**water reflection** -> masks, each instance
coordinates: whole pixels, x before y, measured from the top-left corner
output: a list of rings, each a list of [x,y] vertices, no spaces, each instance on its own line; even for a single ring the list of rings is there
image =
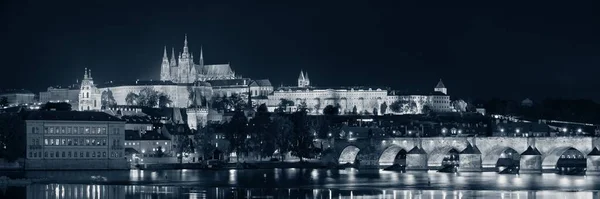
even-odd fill
[[[12,187],[1,189],[0,198],[37,198],[50,199],[73,198],[239,198],[259,198],[263,197],[282,198],[440,198],[448,199],[465,198],[599,198],[597,192],[588,190],[600,190],[600,176],[565,176],[554,174],[532,175],[501,175],[494,173],[439,173],[435,172],[417,173],[404,173],[376,170],[358,170],[354,169],[338,170],[292,169],[274,169],[272,170],[234,170],[212,171],[190,170],[144,171],[137,170],[127,171],[106,171],[31,172],[19,174],[28,177],[50,179],[49,184],[36,184],[25,187]],[[104,176],[108,181],[98,182],[89,179],[93,176]]]

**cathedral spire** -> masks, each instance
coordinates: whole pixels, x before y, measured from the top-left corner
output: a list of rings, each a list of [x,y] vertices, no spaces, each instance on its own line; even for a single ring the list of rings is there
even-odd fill
[[[187,57],[189,52],[188,51],[188,47],[187,34],[185,34],[184,44],[183,53],[184,58]]]
[[[174,48],[172,48],[171,60],[170,61],[170,66],[173,67],[177,65],[176,62],[176,58]]]
[[[92,69],[88,69],[88,78],[91,79],[92,79],[91,70]]]
[[[301,69],[300,74],[298,79],[300,80],[304,80],[305,78],[304,73]]]
[[[88,79],[88,70],[89,69],[85,68],[84,73],[84,79]]]
[[[163,60],[166,60],[164,59],[168,60],[167,51],[166,46],[164,46]]]
[[[200,60],[203,60],[203,48],[201,45],[201,47],[200,51],[201,49],[200,54]]]

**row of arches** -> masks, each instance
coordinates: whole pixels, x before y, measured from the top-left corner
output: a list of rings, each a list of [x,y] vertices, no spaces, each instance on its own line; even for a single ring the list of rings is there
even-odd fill
[[[550,151],[542,160],[542,165],[553,165],[553,168],[543,168],[546,169],[553,169],[560,174],[574,174],[584,172],[586,167],[587,162],[586,155],[580,151],[572,147],[559,147]],[[503,173],[513,173],[518,172],[520,166],[521,154],[516,150],[510,147],[500,147],[490,151],[481,157],[488,162],[494,162],[496,171]],[[427,154],[428,163],[433,163],[449,170],[460,166],[460,151],[451,147],[442,147]],[[395,165],[406,166],[406,159],[408,152],[403,148],[399,146],[390,146],[380,153],[377,162],[379,168],[385,168]],[[361,160],[360,155],[362,150],[353,144],[345,147],[339,155],[338,161],[339,165],[360,164]]]

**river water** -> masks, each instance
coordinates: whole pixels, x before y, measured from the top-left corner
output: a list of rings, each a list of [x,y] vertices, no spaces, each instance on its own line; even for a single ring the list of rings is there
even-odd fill
[[[421,198],[425,199],[434,198],[454,199],[465,198],[499,198],[503,199],[548,198],[574,199],[579,198],[600,198],[600,176],[565,176],[553,174],[531,175],[502,175],[491,172],[477,173],[462,173],[458,174],[430,172],[424,173],[400,173],[388,171],[367,170],[285,169],[270,169],[266,170],[225,170],[217,171],[195,170],[168,170],[156,171],[142,170],[120,171],[47,171],[20,173],[3,173],[13,177],[44,178],[48,179],[47,183],[18,187],[1,187],[0,198],[60,199],[81,198],[227,198]],[[92,176],[101,176],[102,181],[94,181]]]

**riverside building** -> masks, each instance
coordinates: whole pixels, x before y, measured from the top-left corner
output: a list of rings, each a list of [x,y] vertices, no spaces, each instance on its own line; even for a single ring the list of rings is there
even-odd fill
[[[26,157],[26,163],[25,168],[28,170],[67,170],[71,169],[75,170],[86,169],[125,169],[127,165],[124,153],[124,136],[125,122],[118,118],[102,112],[74,111],[37,111],[31,113],[26,120],[26,136],[27,140]]]

